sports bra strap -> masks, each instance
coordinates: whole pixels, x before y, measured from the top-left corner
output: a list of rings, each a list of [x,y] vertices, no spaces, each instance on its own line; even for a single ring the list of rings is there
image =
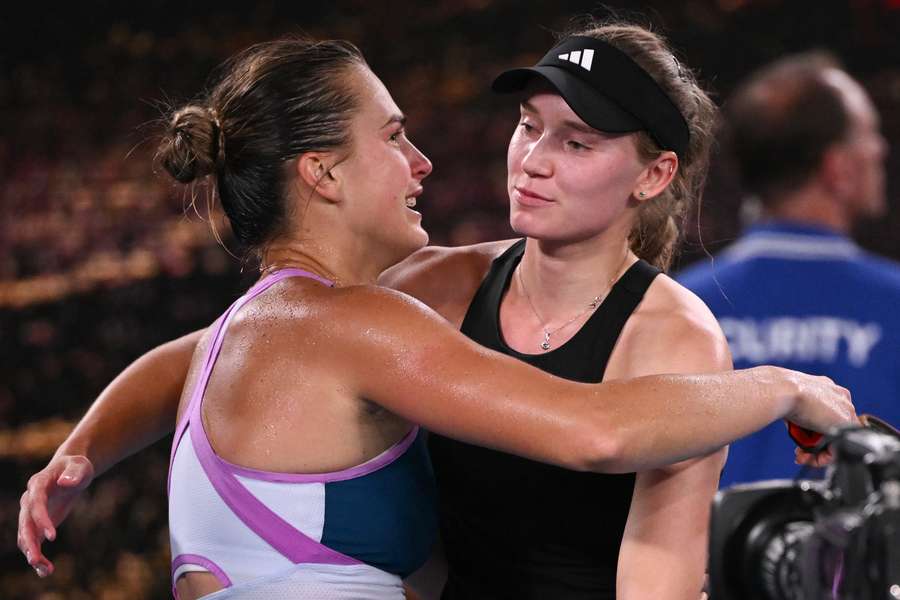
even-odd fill
[[[227,328],[237,311],[277,282],[288,277],[299,276],[310,277],[328,285],[334,285],[329,281],[301,269],[283,269],[264,278],[230,306],[215,324],[211,342],[204,359],[203,368],[192,392],[188,406],[177,428],[170,463],[169,486],[171,490],[171,464],[186,429],[192,421],[196,425],[190,429],[190,436],[196,455],[210,482],[226,504],[247,526],[279,552],[294,563],[320,563],[341,565],[362,564],[358,560],[331,549],[312,539],[283,519],[252,494],[218,459],[204,431],[201,416],[202,399],[215,363],[221,349]]]
[[[237,299],[213,324],[213,330],[212,340],[204,358],[203,368],[199,378],[195,385],[187,407],[184,412],[176,427],[172,448],[170,455],[169,474],[167,485],[167,490],[171,490],[171,469],[175,454],[189,422],[193,407],[202,397],[204,393],[215,362],[221,349],[224,337],[224,333],[234,314],[243,306],[276,283],[288,277],[301,276],[310,278],[332,287],[333,282],[315,274],[302,269],[292,268],[285,268],[277,271],[261,279],[255,284],[242,296]]]

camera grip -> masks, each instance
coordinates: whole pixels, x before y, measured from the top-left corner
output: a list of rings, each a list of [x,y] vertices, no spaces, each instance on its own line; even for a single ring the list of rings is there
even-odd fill
[[[792,422],[788,421],[788,432],[790,437],[800,449],[810,453],[815,453],[822,450],[819,445],[823,438],[823,434],[799,426]]]

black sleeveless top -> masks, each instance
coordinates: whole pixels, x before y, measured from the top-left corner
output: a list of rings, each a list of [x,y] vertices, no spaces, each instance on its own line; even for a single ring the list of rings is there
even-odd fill
[[[442,537],[450,571],[441,600],[523,600],[614,599],[618,553],[631,501],[635,478],[634,473],[610,475],[576,472],[430,434],[429,446],[438,486]],[[525,241],[521,239],[495,260],[469,307],[461,329],[464,334],[484,346],[522,360],[545,371],[575,381],[591,383],[601,382],[610,354],[623,327],[659,270],[640,260],[622,276],[599,307],[576,335],[563,345],[541,355],[522,354],[505,345],[499,327],[499,308],[511,277],[524,252]]]

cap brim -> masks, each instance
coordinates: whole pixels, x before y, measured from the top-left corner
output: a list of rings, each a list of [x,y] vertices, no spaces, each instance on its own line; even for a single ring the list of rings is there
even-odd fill
[[[532,79],[537,76],[545,80],[556,89],[571,108],[585,123],[598,130],[613,133],[625,133],[645,129],[644,125],[631,114],[564,69],[552,66],[536,66],[508,70],[496,77],[492,84],[492,90],[498,93],[511,93],[524,90]]]

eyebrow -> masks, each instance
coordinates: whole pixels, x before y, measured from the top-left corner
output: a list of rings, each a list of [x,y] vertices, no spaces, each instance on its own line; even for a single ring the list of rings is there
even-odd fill
[[[578,131],[588,135],[603,136],[605,133],[598,130],[585,124],[568,120],[563,121],[564,126]]]
[[[603,132],[583,123],[570,120],[565,120],[561,123],[564,127],[572,129],[588,135],[603,136]],[[539,111],[530,103],[526,100],[523,100],[520,104],[526,111],[539,114]]]
[[[383,129],[395,123],[399,123],[401,126],[405,126],[408,118],[404,115],[399,113],[391,116],[387,122],[380,128]]]

